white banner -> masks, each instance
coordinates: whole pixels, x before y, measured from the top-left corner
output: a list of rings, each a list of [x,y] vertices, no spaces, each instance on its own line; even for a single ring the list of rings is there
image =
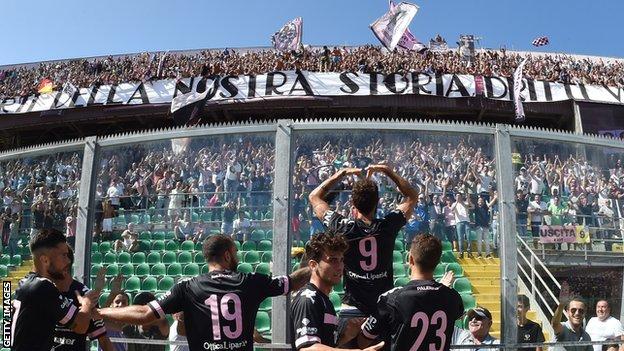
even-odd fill
[[[525,116],[524,109],[522,103],[522,98],[521,93],[523,73],[523,68],[527,61],[526,57],[518,66],[514,72],[513,79],[514,77],[514,88],[513,86],[514,94],[515,120],[517,122],[522,122],[525,120]]]
[[[388,50],[393,51],[403,36],[413,18],[416,14],[419,8],[418,6],[405,2],[401,2],[399,5],[391,6],[390,10],[370,25],[371,30],[380,41]]]
[[[124,83],[117,85],[106,85],[75,89],[73,93],[57,92],[20,98],[7,98],[0,101],[0,114],[18,113],[103,105],[171,104],[173,111],[203,98],[207,101],[233,101],[240,102],[267,98],[297,96],[340,96],[413,95],[440,96],[454,98],[475,96],[475,77],[471,75],[438,75],[412,72],[408,74],[368,74],[353,72],[333,73],[281,71],[258,75],[228,76],[221,77],[193,78],[161,80],[143,83]],[[521,93],[524,103],[573,100],[605,103],[624,104],[624,89],[614,87],[574,85],[523,79]],[[499,100],[512,101],[510,90],[513,85],[513,78],[483,77],[484,97]]]

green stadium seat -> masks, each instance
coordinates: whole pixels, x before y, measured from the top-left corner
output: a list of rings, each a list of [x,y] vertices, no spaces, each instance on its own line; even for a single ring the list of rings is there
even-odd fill
[[[179,249],[179,245],[177,241],[173,240],[168,240],[167,242],[166,240],[165,249],[168,251],[178,251]]]
[[[333,287],[333,291],[341,295],[344,293],[344,281],[345,280],[341,279],[340,282]]]
[[[442,247],[443,251],[452,251],[452,243],[448,241],[444,240],[446,241],[442,241]]]
[[[198,213],[194,211],[193,211],[191,215],[191,221],[195,223],[197,223],[198,222],[200,217]]]
[[[161,278],[159,282],[158,283],[158,290],[163,291],[168,291],[172,288],[175,283],[174,278],[170,276],[166,276],[162,278]]]
[[[151,265],[161,263],[161,254],[156,252],[150,252],[147,257],[147,263]]]
[[[271,327],[271,321],[268,313],[264,311],[258,311],[255,322],[255,327],[258,332],[262,334],[262,333],[266,333],[270,331]]]
[[[105,242],[100,243],[98,249],[99,252],[103,254],[107,253],[107,252],[111,251],[111,242],[107,241],[103,241]]]
[[[114,263],[115,264],[108,264],[106,267],[106,277],[111,277],[115,276],[119,274],[119,268],[118,264]]]
[[[459,296],[461,296],[463,303],[464,309],[465,311],[469,309],[474,308],[477,306],[475,297],[473,295],[467,294],[462,294]]]
[[[139,264],[146,263],[146,256],[144,252],[137,252],[132,255],[132,263],[135,264]]]
[[[203,251],[202,244],[204,244],[200,241],[199,241],[195,243],[195,251],[199,251],[201,252]]]
[[[239,241],[238,240],[234,240],[235,245],[238,251],[239,250],[240,252],[241,248],[241,245]]]
[[[255,242],[253,241],[244,241],[242,245],[242,251],[255,251],[257,248],[257,246]]]
[[[336,292],[331,292],[329,296],[329,298],[333,305],[336,312],[340,311],[342,303],[339,294],[335,293]]]
[[[149,240],[140,240],[138,245],[139,247],[139,251],[146,252],[150,251],[151,243],[151,241]]]
[[[117,259],[117,255],[115,253],[111,252],[107,252],[104,256],[103,260],[104,264],[112,264],[116,263]]]
[[[130,292],[136,292],[140,290],[141,288],[141,282],[139,277],[135,276],[131,276],[126,280],[125,285],[125,291]]]
[[[163,253],[162,258],[162,263],[167,264],[175,263],[176,261],[176,256],[175,252],[169,251],[167,251]]]
[[[453,271],[455,275],[456,278],[463,277],[463,269],[459,263],[453,262],[455,263],[450,263],[446,265],[446,271]]]
[[[144,279],[141,285],[141,290],[146,291],[152,292],[152,293],[157,291],[158,283],[157,279],[153,276],[149,276]]]
[[[97,242],[93,242],[91,245],[91,251],[92,253],[99,252],[98,249],[99,246]]]
[[[150,240],[152,239],[151,232],[149,231],[144,231],[139,234],[139,240]]]
[[[180,250],[185,251],[193,251],[194,249],[194,244],[192,241],[188,240],[187,240],[183,242],[182,243],[180,246]]]
[[[271,311],[272,307],[272,298],[269,297],[269,298],[264,299],[261,303],[258,309],[260,311],[267,311],[265,312]]]
[[[244,257],[245,252],[239,251],[237,251],[236,256],[237,254],[237,259],[240,263],[243,259],[243,255]]]
[[[94,264],[98,264],[102,263],[102,254],[98,252],[92,252],[91,257],[91,263]]]
[[[8,267],[5,265],[0,265],[0,277],[3,278],[8,276]]]
[[[270,267],[268,263],[260,263],[256,266],[255,271],[257,273],[268,275],[271,275]]]
[[[177,262],[181,264],[187,264],[192,263],[192,259],[193,259],[191,252],[187,251],[183,251],[179,253],[177,258]]]
[[[272,242],[268,240],[263,240],[259,242],[257,248],[258,251],[267,252],[271,252],[272,250]]]
[[[238,271],[242,273],[251,273],[253,272],[253,268],[251,264],[247,263],[239,263],[237,268],[237,272]]]
[[[120,268],[120,272],[124,277],[128,277],[134,275],[134,267],[132,264],[128,263],[127,264],[123,264]]]
[[[136,214],[132,214],[130,217],[130,221],[135,224],[138,224],[140,221],[140,219],[138,215]]]
[[[151,250],[154,251],[164,251],[165,249],[165,241],[163,240],[153,240],[151,244]]]
[[[165,240],[165,233],[161,231],[157,231],[157,232],[152,233],[152,239],[155,240]]]
[[[267,229],[269,230],[266,230],[265,235],[265,239],[270,240],[272,241],[273,237],[273,231],[271,229]]]
[[[260,256],[258,252],[256,251],[249,251],[244,254],[243,260],[245,263],[256,264],[260,262]]]
[[[205,274],[209,272],[209,268],[207,264],[205,264],[201,266],[201,274]]]
[[[447,264],[441,263],[440,263],[435,267],[434,272],[434,277],[437,278],[442,277],[446,271],[446,268]]]
[[[109,293],[107,292],[103,292],[100,296],[98,300],[98,303],[100,307],[109,307],[104,305],[109,296]]]
[[[191,263],[184,266],[183,273],[184,276],[195,276],[199,275],[200,269],[198,264],[196,263]]]
[[[261,241],[265,239],[265,233],[263,230],[259,229],[254,229],[256,230],[253,230],[250,236],[250,240],[257,242]]]
[[[448,263],[450,263],[457,262],[457,261],[453,252],[451,251],[443,251],[441,257],[441,262]]]
[[[404,277],[406,276],[406,271],[405,267],[403,263],[393,263],[393,274],[395,278]]]
[[[167,231],[165,234],[165,239],[168,240],[175,240],[177,239],[175,233],[172,231]]]
[[[203,255],[203,252],[196,252],[193,258],[193,262],[196,263],[201,264],[205,263],[205,259]]]
[[[174,264],[170,264],[167,268],[167,275],[170,276],[174,277],[178,277],[182,275],[182,267],[180,263],[172,263]]]
[[[454,280],[453,287],[458,293],[463,294],[472,294],[472,287],[470,281],[466,278],[458,278]]]
[[[131,263],[131,261],[132,257],[131,257],[130,253],[126,252],[122,252],[118,254],[116,259],[118,264],[126,264]]]
[[[9,255],[5,254],[4,253],[1,257],[0,255],[0,264],[9,266],[11,258]]]
[[[403,255],[402,255],[400,251],[395,251],[397,250],[393,251],[393,263],[404,263]]]
[[[268,263],[272,261],[272,252],[263,252],[262,256],[261,257],[261,262],[266,263]]]
[[[409,283],[410,279],[409,277],[401,277],[394,280],[394,286],[397,287],[402,287]]]
[[[405,248],[404,244],[402,240],[395,240],[394,250],[397,251],[404,251],[405,249]]]
[[[200,217],[204,222],[208,222],[212,220],[211,214],[208,212],[203,212]]]
[[[145,263],[141,263],[141,264],[136,265],[135,271],[135,275],[139,277],[145,277],[149,275],[150,273],[150,269],[149,265]]]
[[[90,277],[96,277],[98,272],[103,266],[100,264],[92,264],[91,269]]]
[[[166,275],[166,268],[164,264],[160,263],[159,263],[152,266],[150,273],[153,276],[162,276]]]

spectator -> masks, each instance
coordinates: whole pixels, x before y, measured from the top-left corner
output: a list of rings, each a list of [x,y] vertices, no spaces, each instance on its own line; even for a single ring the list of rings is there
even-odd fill
[[[462,193],[457,193],[455,196],[455,202],[452,204],[450,209],[453,213],[455,217],[455,225],[458,243],[458,249],[460,257],[464,258],[466,253],[470,257],[472,257],[468,235],[468,227],[470,219],[469,216],[469,211],[475,207],[468,201],[464,199]]]
[[[527,317],[527,313],[530,308],[529,298],[525,295],[518,295],[517,310],[518,343],[541,343],[545,341],[541,326],[533,321],[529,320]],[[519,348],[519,351],[542,351],[543,347],[532,347],[530,348]]]
[[[123,250],[130,252],[135,252],[139,250],[139,246],[138,233],[134,229],[134,223],[129,223],[126,230],[121,234],[121,240],[116,240],[114,246],[115,251],[120,252]]]
[[[540,234],[540,227],[542,224],[543,216],[550,214],[548,210],[547,204],[541,200],[541,195],[535,194],[533,197],[533,201],[529,202],[527,209],[527,212],[530,218],[531,228],[534,244],[535,246],[539,242]]]
[[[247,218],[245,218],[245,212],[238,210],[238,217],[233,223],[233,237],[243,241],[247,241],[252,230],[252,226],[251,221]]]
[[[233,226],[234,218],[237,213],[237,209],[236,204],[232,201],[228,201],[224,207],[222,216],[223,220],[221,227],[221,232],[226,235],[233,235]]]
[[[167,340],[169,333],[169,325],[167,319],[158,319],[150,323],[142,325],[126,325],[122,330],[126,338],[135,339],[160,340]],[[128,344],[128,351],[165,351],[165,346],[163,345]],[[135,296],[133,305],[146,305],[151,301],[156,300],[153,294],[149,292],[141,292]]]
[[[171,341],[187,341],[186,335],[186,331],[184,317],[184,311],[173,314],[174,321],[170,328],[168,340]],[[189,351],[188,345],[171,345],[171,351]]]
[[[496,345],[500,342],[489,333],[492,325],[492,315],[488,309],[481,307],[478,307],[471,309],[467,312],[468,325],[468,329],[462,332],[453,343],[457,345],[474,345],[477,347],[467,350],[478,350],[481,348],[476,345]]]
[[[586,326],[586,331],[590,336],[592,341],[602,341],[611,340],[620,342],[624,341],[624,332],[622,323],[611,315],[611,310],[609,302],[604,299],[599,299],[596,305],[596,316],[590,319]],[[616,343],[611,345],[593,345],[594,351],[603,351],[601,350],[613,351],[622,350],[624,345],[619,345]]]
[[[586,305],[583,299],[579,297],[571,297],[568,284],[562,283],[558,306],[552,318],[551,324],[555,333],[555,341],[572,341],[576,342],[591,341],[590,337],[583,326],[586,309]],[[593,347],[589,345],[587,346],[567,346],[563,348],[568,351],[593,351]],[[568,321],[562,323],[561,321],[564,310],[565,310]]]
[[[519,235],[523,238],[527,238],[527,224],[528,216],[527,211],[529,204],[528,200],[526,200],[526,193],[521,189],[516,190],[516,199],[515,203],[516,219],[518,230]]]
[[[490,207],[495,198],[489,203],[486,202],[483,196],[478,196],[477,205],[474,210],[477,239],[477,258],[483,257],[481,253],[485,252],[485,258],[493,258],[490,249],[490,234],[489,229],[491,221],[490,216]]]

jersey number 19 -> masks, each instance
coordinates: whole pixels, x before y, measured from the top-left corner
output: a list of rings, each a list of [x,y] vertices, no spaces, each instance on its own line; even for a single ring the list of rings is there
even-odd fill
[[[242,320],[241,301],[239,295],[232,293],[228,293],[223,295],[220,302],[218,300],[218,295],[213,294],[203,302],[210,307],[213,333],[213,337],[216,341],[221,340],[221,330],[228,339],[237,339],[242,334]],[[221,327],[220,322],[222,316],[225,321],[234,321],[234,329],[231,325]],[[233,303],[233,310],[231,313],[229,303],[231,300]]]

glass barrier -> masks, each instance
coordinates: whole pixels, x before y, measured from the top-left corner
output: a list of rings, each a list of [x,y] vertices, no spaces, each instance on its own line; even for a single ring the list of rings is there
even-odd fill
[[[18,267],[22,265],[22,261],[30,257],[28,241],[39,229],[50,228],[58,229],[66,234],[69,242],[73,246],[75,241],[77,206],[82,163],[82,150],[45,155],[19,158],[0,162],[1,211],[0,218],[2,238],[2,256],[0,264],[1,276],[6,277],[8,273],[7,268]]]
[[[354,205],[353,184],[365,177],[365,172],[340,177],[331,188],[321,192],[318,198],[328,205],[330,213],[315,212],[313,205],[318,203],[317,195],[310,199],[310,194],[326,180],[344,168],[367,169],[370,165],[385,164],[418,191],[418,198],[412,209],[412,215],[403,224],[391,212],[407,199],[383,171],[375,172],[371,177],[377,186],[379,195],[372,217],[387,223],[399,222],[399,230],[382,233],[392,237],[386,241],[373,236],[351,240],[355,242],[346,254],[346,264],[355,267],[335,286],[329,297],[337,311],[344,316],[352,315],[354,304],[362,309],[376,304],[377,296],[370,297],[371,303],[365,303],[368,295],[356,292],[357,279],[380,277],[388,281],[383,292],[393,287],[403,286],[410,281],[409,250],[413,237],[429,232],[442,240],[443,250],[441,261],[434,271],[435,280],[440,280],[448,272],[453,272],[454,278],[450,284],[461,293],[465,311],[478,306],[487,307],[494,318],[490,333],[499,339],[501,322],[500,291],[500,262],[498,258],[498,213],[496,175],[492,136],[456,133],[368,131],[362,130],[296,132],[294,149],[290,228],[292,235],[293,269],[299,266],[303,248],[309,239],[329,226],[344,234],[351,230],[339,223],[343,220],[352,220],[365,218]],[[463,316],[455,322],[461,335],[467,334],[468,320]],[[351,256],[362,257],[366,267],[349,262]],[[373,227],[361,224],[369,232]]]
[[[591,341],[606,340],[601,337],[609,333],[609,322],[601,322],[607,318],[604,299],[608,301],[611,316],[619,319],[622,308],[622,268],[613,264],[622,260],[624,243],[622,236],[622,205],[624,178],[624,150],[547,140],[512,138],[512,160],[514,172],[513,186],[516,196],[515,202],[517,226],[519,295],[526,296],[518,311],[522,315],[518,337],[524,342],[580,341],[571,337],[570,329],[580,333],[578,327],[588,332]],[[531,325],[526,319],[539,323],[545,339],[539,340],[530,331]],[[603,350],[602,345],[594,345],[595,350]],[[563,311],[561,318],[558,312],[558,306]],[[587,335],[580,340],[589,341]]]
[[[101,299],[102,304],[110,303],[113,297],[109,295],[113,277],[121,273],[124,277],[123,287],[131,300],[140,292],[151,292],[157,297],[169,290],[180,279],[209,271],[202,250],[202,242],[212,235],[220,233],[232,236],[238,248],[238,271],[272,274],[272,195],[275,145],[273,132],[173,139],[145,143],[103,148],[96,163],[97,175],[95,194],[95,223],[93,235],[91,277],[95,276],[100,267],[105,266],[109,283]],[[258,315],[258,331],[270,336],[271,299],[264,302]]]

